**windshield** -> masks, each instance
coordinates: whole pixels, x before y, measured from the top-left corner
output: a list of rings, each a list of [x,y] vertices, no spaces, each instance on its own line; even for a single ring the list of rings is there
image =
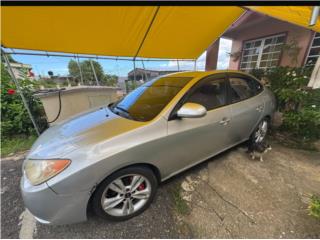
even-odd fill
[[[162,77],[150,81],[144,84],[133,91],[126,96],[121,100],[112,105],[110,108],[113,112],[123,117],[138,121],[150,121],[159,114],[162,110],[176,95],[193,77]]]

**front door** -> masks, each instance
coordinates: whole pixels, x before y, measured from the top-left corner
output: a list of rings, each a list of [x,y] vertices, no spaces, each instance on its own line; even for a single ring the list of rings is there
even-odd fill
[[[226,76],[223,74],[215,74],[202,80],[195,86],[192,89],[178,106],[180,106],[187,102],[197,103],[202,105],[207,109],[207,113],[204,117],[198,118],[175,118],[168,121],[168,127],[167,146],[169,146],[166,154],[171,167],[170,172],[174,173],[178,171],[189,167],[201,161],[206,159],[228,147],[230,144],[230,130],[229,126],[231,117],[231,112],[227,104],[227,85]]]

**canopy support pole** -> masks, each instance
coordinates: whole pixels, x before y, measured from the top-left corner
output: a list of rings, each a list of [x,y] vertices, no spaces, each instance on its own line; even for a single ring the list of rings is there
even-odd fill
[[[198,70],[197,69],[197,60],[195,58],[194,63],[194,71]]]
[[[179,60],[177,58],[177,63],[178,73],[180,71]]]
[[[94,75],[95,81],[96,79],[97,86],[100,86],[97,76],[95,70],[92,60],[90,60],[91,67]]]
[[[314,6],[312,12],[309,24],[309,26],[314,26],[317,22],[317,20],[319,16],[320,10],[320,6]]]
[[[26,100],[20,87],[20,85],[14,74],[9,61],[6,54],[1,50],[2,54],[7,65],[7,67],[9,71],[11,77],[16,86],[20,96],[22,99],[24,106],[26,109],[34,127],[38,136],[40,135],[40,132],[38,127],[28,105]]]
[[[148,81],[148,79],[145,66],[144,63],[144,62],[145,61],[141,60],[143,68],[145,72],[144,76],[145,74],[145,80]]]
[[[79,60],[79,57],[76,57],[77,61],[77,63],[79,70],[80,74],[81,84],[84,85],[84,82],[81,68]]]
[[[133,86],[135,90],[136,87],[136,70],[135,57],[133,60],[134,77]]]

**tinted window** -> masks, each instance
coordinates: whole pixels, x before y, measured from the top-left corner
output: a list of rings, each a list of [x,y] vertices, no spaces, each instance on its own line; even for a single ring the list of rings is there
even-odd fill
[[[255,80],[248,77],[242,76],[230,76],[229,78],[231,89],[231,102],[235,102],[249,98],[257,94],[262,91],[262,85]]]
[[[161,112],[161,111],[173,98],[192,78],[190,77],[163,77],[151,81],[146,83],[133,91],[126,96],[120,101],[110,107],[113,112],[122,116],[128,118],[139,121],[147,121],[151,120]]]
[[[226,104],[226,83],[224,78],[220,78],[222,79],[210,79],[206,81],[194,90],[194,91],[189,97],[187,101],[187,102],[191,102],[200,104],[204,106],[208,110],[209,110],[222,106]]]

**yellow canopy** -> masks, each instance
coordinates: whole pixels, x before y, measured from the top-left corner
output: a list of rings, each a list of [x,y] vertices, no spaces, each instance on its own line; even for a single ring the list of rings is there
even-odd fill
[[[248,8],[254,11],[260,12],[275,18],[305,27],[313,30],[317,32],[320,32],[320,19],[318,16],[317,24],[311,27],[310,28],[309,23],[313,7],[309,6],[252,6]]]
[[[193,6],[189,7],[155,6],[136,6],[132,7],[116,6],[53,6],[2,6],[1,41],[4,47],[59,52],[102,55],[134,57],[195,59],[207,48],[212,41],[216,39],[245,11],[241,8],[227,6],[201,7]]]
[[[188,6],[174,6],[135,6],[131,7],[119,6],[36,6],[2,6],[1,11],[1,33],[2,37],[1,42],[4,47],[58,52],[133,57],[162,58],[195,59],[216,39],[244,12],[243,8],[230,6]],[[249,9],[320,32],[320,19],[314,27],[309,27],[309,23],[312,7],[294,6],[254,6]]]

